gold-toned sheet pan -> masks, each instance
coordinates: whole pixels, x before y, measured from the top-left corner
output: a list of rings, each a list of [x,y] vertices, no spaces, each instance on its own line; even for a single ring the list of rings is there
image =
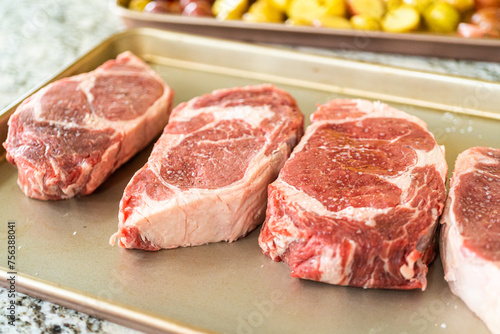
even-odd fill
[[[304,26],[291,26],[279,23],[256,23],[237,20],[220,21],[213,18],[201,17],[188,17],[172,14],[147,14],[127,9],[118,5],[115,0],[110,0],[109,5],[112,12],[123,20],[128,27],[149,27],[222,38],[251,42],[280,44],[298,46],[305,46],[332,49],[391,53],[420,56],[428,56],[445,58],[500,62],[500,38],[462,38],[455,34],[443,34],[418,32],[412,33],[391,33],[380,31],[370,31],[343,29],[324,28]]]
[[[0,163],[0,253],[5,257],[0,263],[0,283],[7,285],[7,221],[16,222],[17,290],[148,332],[292,333],[487,333],[486,327],[460,300],[452,295],[444,279],[440,261],[436,260],[430,267],[427,291],[369,290],[336,286],[291,278],[286,264],[273,262],[262,254],[257,243],[258,229],[245,238],[232,243],[219,243],[196,247],[150,252],[122,249],[108,245],[109,236],[116,231],[119,200],[129,179],[146,161],[151,145],[113,174],[93,195],[68,200],[47,202],[27,198],[16,184],[17,170],[3,159]],[[130,50],[147,61],[176,92],[175,104],[218,88],[270,82],[290,92],[308,116],[317,105],[336,97],[357,97],[382,100],[425,120],[441,145],[445,145],[450,171],[458,153],[471,146],[482,145],[500,147],[500,84],[336,59],[240,43],[144,28],[115,34],[53,79],[91,70],[124,50]],[[14,111],[19,100],[0,114],[0,135],[5,136],[8,115]]]

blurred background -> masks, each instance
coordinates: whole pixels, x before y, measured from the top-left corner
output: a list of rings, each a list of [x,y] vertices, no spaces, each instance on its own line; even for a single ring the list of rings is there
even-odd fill
[[[37,85],[69,64],[108,36],[124,28],[123,22],[108,10],[108,0],[88,0],[84,1],[64,0],[44,0],[40,1],[26,0],[13,1],[0,0],[0,108],[4,107],[29,89]]]
[[[56,73],[104,39],[114,33],[126,28],[122,20],[109,9],[115,4],[107,0],[74,1],[70,0],[43,0],[39,1],[25,0],[12,1],[0,0],[0,108],[4,107],[30,89]],[[305,51],[414,69],[500,81],[500,67],[499,63],[476,62],[426,57],[405,56],[346,50],[323,50],[303,47],[298,49]]]

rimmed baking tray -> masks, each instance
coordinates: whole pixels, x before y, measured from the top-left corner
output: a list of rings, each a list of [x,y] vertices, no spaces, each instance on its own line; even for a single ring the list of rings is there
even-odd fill
[[[118,5],[115,0],[109,0],[109,7],[114,14],[120,17],[128,27],[149,27],[167,29],[173,31],[251,42],[304,46],[342,50],[347,52],[352,51],[362,51],[392,53],[420,56],[427,56],[456,59],[463,59],[496,62],[500,62],[500,38],[462,38],[455,34],[419,33],[390,33],[379,31],[369,31],[311,27],[305,26],[289,26],[284,24],[262,23],[252,23],[239,20],[220,21],[213,18],[199,17],[188,17],[171,14],[146,14],[131,10]]]
[[[445,281],[439,260],[431,264],[427,291],[370,290],[335,286],[291,278],[287,265],[273,262],[261,253],[257,243],[258,229],[239,241],[155,252],[122,249],[108,245],[109,236],[116,231],[118,206],[123,190],[133,173],[144,164],[149,154],[150,146],[117,171],[93,195],[62,201],[48,202],[30,199],[23,195],[16,183],[17,170],[3,159],[0,163],[0,254],[4,254],[0,270],[0,284],[7,285],[7,221],[15,222],[17,287],[19,291],[147,332],[291,333],[487,333],[486,327],[460,300],[451,294]],[[382,100],[425,120],[441,144],[445,146],[451,170],[458,152],[475,145],[500,146],[500,84],[337,59],[259,46],[145,28],[124,31],[113,36],[57,75],[53,80],[93,69],[122,51],[129,50],[148,61],[176,92],[175,104],[218,88],[271,82],[288,91],[297,99],[303,112],[309,115],[317,105],[336,97],[357,97]],[[5,135],[7,118],[14,110],[19,100],[0,114],[0,128]]]

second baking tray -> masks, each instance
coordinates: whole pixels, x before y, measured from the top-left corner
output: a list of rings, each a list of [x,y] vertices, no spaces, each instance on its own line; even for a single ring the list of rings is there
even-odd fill
[[[172,14],[156,14],[142,13],[119,6],[115,0],[110,0],[109,5],[112,12],[123,20],[128,27],[151,27],[215,37],[261,43],[267,43],[337,49],[348,54],[352,51],[360,51],[381,52],[420,56],[425,56],[500,62],[500,38],[463,38],[455,34],[444,34],[419,32],[407,33],[390,33],[382,31],[368,31],[364,30],[325,28],[306,26],[291,26],[280,23],[258,23],[239,20],[230,20],[222,21],[207,17],[189,17]]]
[[[17,290],[147,332],[297,333],[487,333],[486,327],[460,300],[451,294],[445,281],[439,259],[430,266],[427,291],[369,290],[337,286],[291,278],[286,264],[273,262],[262,254],[257,243],[258,229],[245,238],[232,243],[218,243],[202,246],[152,252],[122,249],[108,245],[108,239],[117,229],[118,204],[125,186],[135,171],[145,164],[151,145],[118,170],[90,196],[62,201],[40,201],[27,198],[16,184],[17,170],[3,159],[0,163],[0,254],[6,254],[0,265],[0,282],[7,285],[7,222],[14,222],[16,227],[17,259]],[[100,45],[54,78],[60,78],[91,70],[125,50],[130,50],[147,61],[176,92],[175,104],[219,88],[271,82],[288,91],[295,97],[307,117],[315,110],[316,105],[338,97],[359,97],[385,101],[426,121],[440,144],[445,145],[450,171],[458,153],[471,146],[482,145],[500,147],[500,84],[432,74],[286,51],[277,49],[150,29],[136,29],[117,34]],[[0,115],[0,133],[5,136],[7,118],[16,108],[15,103]]]

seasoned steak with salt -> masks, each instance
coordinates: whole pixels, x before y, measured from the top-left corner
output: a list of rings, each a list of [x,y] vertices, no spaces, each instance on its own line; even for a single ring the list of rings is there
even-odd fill
[[[382,103],[363,100],[336,99],[320,106],[312,116],[312,123],[280,173],[278,179],[270,185],[266,220],[259,236],[259,244],[265,254],[277,261],[285,261],[292,269],[292,276],[334,284],[370,288],[407,289],[426,288],[427,266],[433,257],[436,226],[444,205],[447,167],[443,151],[421,120]]]
[[[171,107],[173,92],[159,76],[144,62],[129,52],[121,53],[115,60],[109,60],[94,71],[62,79],[47,86],[25,100],[10,118],[8,136],[4,146],[7,152],[7,160],[18,168],[18,184],[27,196],[44,200],[57,200],[90,194],[121,165],[142,149],[159,134],[167,122]]]
[[[468,307],[480,317],[494,334],[500,333],[500,149],[484,147],[473,147],[461,153],[456,160],[453,176],[450,182],[450,189],[444,213],[441,220],[442,226],[440,244],[441,257],[445,274],[445,278],[448,282],[452,292],[464,300]]]
[[[150,250],[198,245],[221,241],[233,241],[244,236],[263,222],[265,212],[268,184],[276,178],[285,161],[303,133],[303,116],[293,98],[286,92],[270,84],[217,90],[211,93],[193,99],[176,107],[161,137],[156,144],[146,165],[136,173],[126,188],[120,204],[118,232],[110,239],[112,245],[117,237],[120,247]]]

